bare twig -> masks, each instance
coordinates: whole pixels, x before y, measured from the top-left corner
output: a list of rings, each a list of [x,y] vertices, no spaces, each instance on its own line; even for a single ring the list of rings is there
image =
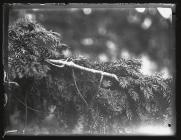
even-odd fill
[[[4,82],[10,84],[15,84],[17,86],[21,86],[16,82],[6,80],[8,79],[6,72],[4,70]]]
[[[76,82],[75,77],[74,70],[72,70],[73,80],[74,78],[74,83],[78,93],[81,98],[85,103],[88,107],[88,104],[86,100],[85,100],[78,87]]]
[[[19,131],[17,130],[9,130],[4,132],[7,134],[8,133],[14,133]]]
[[[9,133],[17,133],[19,131],[17,130],[9,130],[5,131],[3,137],[2,135],[3,139],[5,135]]]
[[[27,105],[13,94],[13,95],[17,101],[23,105],[23,106],[27,107],[27,109],[40,113],[47,114],[56,114],[54,113],[49,113],[41,111]]]
[[[46,62],[48,62],[48,63],[57,67],[63,68],[61,67],[63,65],[70,67],[85,71],[90,72],[96,74],[103,74],[101,75],[109,77],[113,79],[114,79],[119,82],[119,81],[118,77],[114,74],[106,72],[104,72],[102,71],[89,68],[78,65],[71,61],[69,62],[61,60],[47,59]],[[60,66],[58,65],[62,65]]]
[[[99,84],[99,88],[100,88],[104,75],[101,73],[101,76]]]
[[[18,86],[20,85],[16,82],[10,81],[4,81],[4,82],[9,84],[13,84],[17,86]]]
[[[5,107],[8,101],[8,97],[6,93],[4,93],[4,99],[5,103],[4,101],[4,105]]]
[[[97,106],[95,111],[96,115],[95,113],[96,116],[95,116],[93,124],[91,128],[94,128],[99,117],[99,113],[98,106]]]
[[[24,133],[26,133],[27,121],[27,94],[25,94],[25,122]]]

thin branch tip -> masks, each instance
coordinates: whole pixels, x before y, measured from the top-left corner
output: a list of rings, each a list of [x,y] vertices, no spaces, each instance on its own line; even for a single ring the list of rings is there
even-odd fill
[[[109,77],[116,80],[118,83],[119,81],[119,80],[117,76],[117,75],[110,73],[99,70],[94,69],[85,67],[74,63],[75,62],[70,61],[58,60],[51,59],[47,59],[47,61],[48,63],[57,67],[67,66],[69,67],[78,69],[84,71],[90,72],[96,74],[102,74],[104,76]]]

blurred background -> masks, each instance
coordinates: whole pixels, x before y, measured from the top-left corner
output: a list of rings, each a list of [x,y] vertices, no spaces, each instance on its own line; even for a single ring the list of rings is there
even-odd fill
[[[71,52],[67,51],[63,53],[69,57],[71,53],[78,56],[82,56],[92,60],[97,60],[103,62],[114,61],[121,57],[125,58],[138,57],[142,59],[142,66],[141,71],[145,74],[150,75],[156,72],[162,73],[164,78],[166,78],[173,74],[175,70],[175,35],[174,28],[175,30],[174,18],[171,8],[163,8],[159,7],[151,8],[138,8],[134,7],[130,8],[123,8],[61,8],[57,9],[51,8],[20,8],[22,9],[13,8],[10,10],[9,19],[9,24],[13,23],[16,20],[21,17],[27,17],[31,19],[36,21],[44,26],[47,30],[51,30],[59,33],[62,35],[62,39],[64,43],[71,47]]]

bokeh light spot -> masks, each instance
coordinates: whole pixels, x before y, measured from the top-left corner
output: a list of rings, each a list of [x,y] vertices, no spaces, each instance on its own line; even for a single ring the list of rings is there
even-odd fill
[[[145,19],[142,24],[141,26],[143,29],[147,29],[150,28],[151,24],[152,26],[152,20],[149,18],[145,18]]]
[[[150,75],[154,74],[157,68],[157,67],[156,63],[150,60],[148,56],[144,55],[142,57],[141,55],[142,65],[140,71],[145,75]]]
[[[94,42],[92,38],[84,38],[81,42],[82,44],[88,46],[93,45]]]
[[[106,44],[107,48],[111,51],[115,51],[116,49],[116,44],[113,42],[109,40],[109,41],[106,42]]]
[[[35,16],[32,14],[26,14],[25,17],[32,21],[36,20],[35,19]]]
[[[109,59],[106,54],[100,54],[98,57],[99,61],[102,62],[108,62],[109,60]]]
[[[163,18],[167,19],[171,19],[172,17],[172,12],[171,8],[162,8],[161,7],[157,8],[158,11]]]
[[[121,57],[125,59],[128,59],[130,56],[129,52],[127,50],[123,49],[122,51],[121,49]]]
[[[161,73],[163,78],[165,79],[170,78],[170,74],[169,73],[168,68],[164,67],[160,72]]]
[[[83,13],[86,15],[88,15],[92,13],[92,9],[90,8],[83,8]]]
[[[145,8],[135,8],[136,11],[140,13],[144,13],[145,12]]]

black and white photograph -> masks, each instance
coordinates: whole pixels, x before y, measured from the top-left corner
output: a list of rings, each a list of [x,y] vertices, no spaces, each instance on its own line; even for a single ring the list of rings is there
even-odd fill
[[[70,136],[72,135],[105,136],[175,136],[176,130],[175,77],[176,79],[175,58],[175,4],[153,4],[136,4],[132,3],[100,4],[90,4],[72,3],[68,4],[54,3],[35,4],[27,3],[6,4],[6,17],[3,23],[7,30],[4,29],[3,36],[3,45],[4,85],[5,89],[4,96],[4,136],[16,135],[25,136]]]

